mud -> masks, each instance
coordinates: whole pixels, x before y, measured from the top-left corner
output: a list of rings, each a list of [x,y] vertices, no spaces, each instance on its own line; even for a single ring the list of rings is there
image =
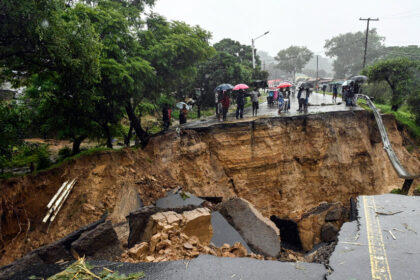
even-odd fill
[[[221,197],[225,200],[238,195],[249,201],[267,218],[272,216],[299,223],[305,213],[325,202],[339,202],[349,207],[349,198],[364,194],[381,194],[402,186],[403,180],[399,179],[389,163],[381,144],[377,140],[374,121],[368,112],[357,111],[293,117],[258,119],[251,122],[231,123],[202,128],[192,128],[179,133],[172,131],[152,138],[145,150],[127,149],[111,152],[104,152],[79,158],[60,167],[40,174],[2,181],[0,188],[0,214],[1,220],[0,265],[8,264],[28,252],[58,239],[80,227],[96,220],[107,211],[115,224],[122,222],[127,210],[122,199],[126,199],[122,193],[129,188],[131,193],[138,193],[144,205],[149,205],[165,195],[166,191],[181,186],[187,191],[201,197]],[[409,153],[404,146],[405,140],[393,117],[385,117],[384,122],[395,151],[409,171],[419,171],[420,162],[416,152]],[[63,182],[78,177],[78,182],[57,218],[50,226],[41,223],[48,202]]]

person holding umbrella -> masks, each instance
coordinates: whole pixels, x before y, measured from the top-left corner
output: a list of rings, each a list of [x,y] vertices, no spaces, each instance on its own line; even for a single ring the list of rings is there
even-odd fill
[[[243,117],[243,112],[245,103],[245,99],[246,95],[245,90],[249,88],[247,85],[243,84],[238,84],[232,89],[235,91],[237,91],[236,99],[237,103],[236,118],[237,120],[240,116],[241,120]]]

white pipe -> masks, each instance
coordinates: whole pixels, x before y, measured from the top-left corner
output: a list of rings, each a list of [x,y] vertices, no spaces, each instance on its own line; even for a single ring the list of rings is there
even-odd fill
[[[75,184],[76,183],[74,179],[73,183],[74,182],[68,189],[64,198],[58,208],[55,212],[53,216],[51,218],[50,222],[53,222],[58,213],[64,204],[71,191]]]
[[[64,197],[69,187],[74,183],[75,179],[69,183],[65,186],[63,190],[55,201],[51,208],[49,210],[46,216],[44,217],[43,222],[44,223],[46,223],[52,214],[54,212],[55,212],[59,205],[61,201]]]
[[[65,181],[53,197],[50,201],[47,206],[47,208],[50,208],[54,202],[57,198],[58,196],[62,191],[66,185],[67,185],[68,181]]]

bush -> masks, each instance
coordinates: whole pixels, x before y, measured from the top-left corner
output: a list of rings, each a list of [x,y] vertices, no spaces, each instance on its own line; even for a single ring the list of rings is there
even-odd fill
[[[65,147],[61,149],[60,149],[58,153],[59,159],[60,161],[71,156],[72,154],[72,150],[70,148],[66,147]]]
[[[36,166],[37,170],[41,170],[49,167],[52,163],[50,159],[50,154],[47,145],[41,145],[35,150],[36,160]]]
[[[394,189],[390,192],[393,194],[402,194],[402,190],[400,189]]]

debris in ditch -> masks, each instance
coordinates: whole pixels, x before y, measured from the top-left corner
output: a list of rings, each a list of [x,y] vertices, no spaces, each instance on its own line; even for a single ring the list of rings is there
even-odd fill
[[[145,273],[141,272],[125,276],[104,267],[103,270],[100,274],[96,274],[91,271],[92,268],[93,267],[86,263],[84,258],[79,258],[78,260],[68,267],[63,271],[47,279],[50,280],[74,280],[72,279],[81,280],[92,280],[96,279],[103,280],[101,279],[112,280],[136,280],[145,277]]]
[[[384,231],[389,233],[394,240],[396,240],[397,239],[394,234],[393,234],[391,230],[384,230]]]
[[[393,230],[401,232],[405,232],[404,231],[396,228],[393,228]]]
[[[418,233],[415,231],[415,230],[408,226],[409,225],[405,223],[401,224],[406,228],[406,230],[413,232],[416,234]]]
[[[390,212],[386,213],[384,212],[380,212],[376,211],[375,213],[378,215],[395,215],[403,212],[404,211]]]
[[[350,242],[341,242],[344,244],[355,245],[359,246],[363,246],[364,245],[360,243]]]

